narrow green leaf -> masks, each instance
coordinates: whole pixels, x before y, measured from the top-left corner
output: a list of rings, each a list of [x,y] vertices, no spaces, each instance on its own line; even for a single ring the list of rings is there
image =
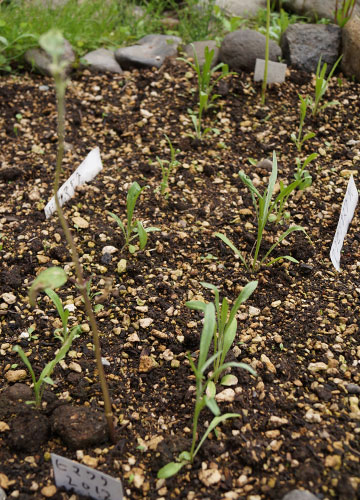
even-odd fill
[[[225,244],[230,247],[237,256],[238,254],[238,256],[245,267],[247,270],[248,268],[248,267],[244,258],[241,253],[234,245],[224,234],[220,233],[215,233],[215,236],[221,239]]]
[[[180,471],[183,466],[187,464],[187,462],[170,462],[160,469],[157,474],[157,478],[160,479],[166,479],[175,475]]]
[[[138,221],[136,221],[139,239],[140,244],[140,248],[141,250],[145,248],[147,241],[147,237],[148,239],[147,233],[144,229],[142,223]]]
[[[199,310],[205,312],[206,307],[206,303],[201,301],[189,301],[184,304],[190,309],[195,310]]]
[[[211,342],[213,338],[215,326],[215,308],[213,303],[206,304],[203,329],[202,331],[200,341],[200,351],[198,363],[198,369],[202,370],[201,369],[205,362],[207,358]]]
[[[204,397],[206,405],[215,416],[219,416],[221,412],[214,398],[209,398],[206,396]]]
[[[295,231],[301,231],[305,233],[306,233],[305,229],[301,226],[294,225],[294,226],[289,227],[279,238],[270,248],[262,259],[259,265],[261,265],[276,247],[290,234]]]
[[[214,418],[211,422],[209,426],[202,437],[201,441],[199,443],[194,452],[193,457],[195,457],[210,432],[222,422],[228,419],[232,418],[236,418],[240,417],[240,414],[234,413],[228,413],[223,415],[215,417]]]

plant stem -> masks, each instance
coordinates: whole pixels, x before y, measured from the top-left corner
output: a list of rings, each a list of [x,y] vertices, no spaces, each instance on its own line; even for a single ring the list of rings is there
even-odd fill
[[[265,98],[267,82],[268,69],[269,53],[269,42],[270,20],[270,0],[267,0],[267,6],[266,27],[266,36],[265,55],[264,72],[262,85],[262,89],[261,104],[264,105],[265,103]]]
[[[61,169],[64,151],[65,110],[65,94],[66,84],[62,73],[58,73],[54,75],[57,94],[58,130],[58,146],[54,186],[54,193],[57,212],[67,242],[71,250],[71,255],[74,265],[79,289],[84,300],[86,313],[89,319],[91,328],[93,335],[93,341],[95,349],[95,354],[100,384],[104,401],[105,413],[110,438],[113,443],[116,442],[114,425],[112,407],[101,357],[101,349],[99,337],[99,333],[94,313],[88,296],[78,253],[58,197]]]

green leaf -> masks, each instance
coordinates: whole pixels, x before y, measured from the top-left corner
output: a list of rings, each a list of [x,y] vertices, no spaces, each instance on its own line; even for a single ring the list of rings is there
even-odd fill
[[[55,385],[54,381],[48,376],[43,378],[43,382],[48,384],[51,385]]]
[[[184,304],[190,309],[195,310],[199,310],[203,312],[205,312],[206,307],[206,303],[201,301],[189,301]]]
[[[231,374],[227,374],[221,379],[220,384],[224,386],[232,386],[237,384],[238,380],[235,376]]]
[[[213,303],[206,304],[204,319],[204,323],[202,332],[200,340],[200,351],[198,363],[198,369],[202,370],[201,369],[205,362],[206,361],[211,342],[213,338],[216,323],[215,318],[215,308]]]
[[[210,432],[222,422],[228,419],[232,418],[236,418],[240,417],[240,414],[234,413],[228,413],[223,415],[215,417],[211,422],[194,452],[193,457],[195,457]]]
[[[138,235],[139,237],[140,247],[141,251],[146,246],[148,235],[147,237],[147,232],[145,231],[141,222],[137,221],[136,223],[137,225]]]
[[[275,248],[290,234],[295,231],[301,231],[305,233],[306,235],[306,233],[305,229],[301,226],[296,225],[289,227],[279,238],[270,248],[262,259],[259,265],[261,265]]]
[[[220,360],[220,365],[222,365],[227,354],[232,345],[236,335],[237,327],[237,320],[234,318],[228,325],[225,331],[223,336],[222,353]]]
[[[207,384],[206,389],[206,394],[209,399],[211,398],[215,398],[216,392],[216,387],[214,382],[213,381],[209,381]]]
[[[187,462],[170,462],[160,469],[157,474],[157,478],[160,479],[166,479],[172,476],[177,474],[181,469],[183,466],[187,464]]]
[[[134,254],[136,251],[136,246],[129,244],[128,249],[130,253],[130,254]]]
[[[37,296],[39,292],[49,288],[51,289],[58,288],[65,284],[67,280],[66,272],[62,268],[58,267],[50,267],[39,274],[33,282],[30,288],[29,293],[29,297],[30,303],[34,308]]]
[[[206,396],[204,396],[205,403],[206,405],[215,416],[219,416],[221,412],[214,398],[209,398]]]
[[[215,236],[221,239],[225,244],[230,247],[237,256],[238,254],[238,256],[245,267],[247,270],[248,268],[248,267],[244,258],[241,253],[234,245],[224,234],[220,233],[215,233]]]
[[[32,368],[31,364],[22,348],[18,345],[16,345],[13,347],[13,351],[19,354],[20,357],[23,362],[28,369],[30,373],[33,382],[35,385],[36,379],[35,374]]]
[[[247,284],[243,289],[236,300],[234,305],[231,310],[228,322],[229,324],[233,320],[241,304],[243,303],[250,297],[257,287],[258,283],[257,279],[256,281],[252,281]]]

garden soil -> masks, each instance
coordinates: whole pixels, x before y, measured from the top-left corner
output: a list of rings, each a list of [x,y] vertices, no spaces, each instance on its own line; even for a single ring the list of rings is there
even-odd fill
[[[289,137],[299,126],[299,95],[314,95],[313,77],[289,69],[285,83],[268,88],[265,107],[260,105],[260,84],[254,84],[250,74],[231,75],[214,89],[220,96],[204,118],[204,126],[213,128],[201,141],[188,137],[193,131],[187,108],[197,109],[196,77],[182,61],[170,60],[159,70],[145,70],[119,75],[93,75],[86,70],[72,75],[66,95],[66,147],[62,178],[66,179],[94,147],[99,146],[104,169],[64,206],[83,265],[100,330],[102,350],[116,424],[116,443],[111,443],[102,431],[91,441],[73,441],[69,433],[73,417],[81,422],[79,433],[98,425],[103,403],[98,380],[91,334],[75,281],[71,258],[56,214],[46,220],[43,208],[52,195],[57,143],[57,118],[53,80],[34,75],[0,77],[0,231],[1,235],[0,306],[0,484],[11,499],[80,499],[54,486],[50,452],[84,463],[122,480],[126,499],[279,499],[294,488],[307,489],[322,499],[352,500],[360,497],[359,320],[359,220],[356,213],[343,246],[340,273],[335,270],[328,256],[351,172],[357,184],[360,162],[359,111],[359,84],[334,77],[324,99],[339,103],[305,120],[305,129],[316,133],[299,154]],[[249,363],[257,372],[257,377],[234,367],[235,385],[226,389],[219,385],[221,412],[239,413],[239,417],[222,423],[206,440],[192,464],[167,481],[156,479],[158,469],[190,448],[195,380],[186,354],[197,357],[202,326],[201,313],[186,308],[187,300],[213,300],[213,294],[200,283],[213,283],[232,303],[249,280],[259,280],[256,292],[239,308],[237,337],[227,359]],[[288,254],[299,263],[282,260],[251,273],[214,233],[224,232],[248,259],[256,242],[257,222],[250,193],[237,174],[243,169],[262,193],[266,188],[270,172],[267,161],[256,164],[276,151],[280,182],[292,182],[297,159],[316,151],[320,156],[309,165],[313,185],[289,198],[290,219],[266,227],[261,256],[292,223],[303,226],[307,232],[293,232],[273,251],[273,258]],[[54,305],[41,293],[35,308],[29,307],[28,287],[40,271],[52,265],[65,267],[70,280],[57,292],[70,309],[70,325],[82,324],[82,332],[64,361],[52,372],[55,385],[46,389],[41,412],[23,402],[32,397],[30,376],[12,346],[21,345],[38,376],[60,345],[53,332],[61,326]],[[146,249],[131,255],[124,246],[123,236],[109,212],[126,221],[126,194],[133,180],[146,187],[137,202],[134,218],[161,230],[150,234]],[[170,176],[168,199],[160,195],[161,170],[157,159],[171,159],[164,133],[173,141],[179,164]],[[213,416],[206,408],[200,416],[200,437]],[[56,418],[62,406],[71,412]],[[109,245],[114,253],[102,250]]]

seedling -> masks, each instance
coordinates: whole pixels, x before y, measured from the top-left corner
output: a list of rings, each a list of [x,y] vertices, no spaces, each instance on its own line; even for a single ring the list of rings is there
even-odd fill
[[[204,53],[205,61],[203,67],[201,68],[194,46],[192,44],[193,51],[194,63],[184,58],[178,58],[185,62],[196,72],[198,80],[198,92],[199,94],[198,109],[197,113],[190,109],[188,111],[194,126],[195,132],[195,136],[191,136],[201,141],[204,135],[210,132],[212,128],[207,128],[202,132],[202,121],[203,113],[214,106],[214,101],[220,96],[217,94],[212,94],[215,85],[222,79],[229,75],[229,69],[227,64],[221,63],[212,68],[211,66],[215,51],[206,47]],[[221,69],[221,73],[217,78],[212,80],[215,73]]]
[[[53,360],[46,364],[38,379],[36,379],[36,375],[28,358],[22,348],[18,345],[14,346],[13,351],[18,353],[21,359],[29,371],[32,379],[35,398],[35,401],[29,402],[35,404],[36,408],[40,408],[44,388],[44,384],[54,385],[51,375],[56,365],[65,357],[71,346],[76,334],[75,328],[69,334],[66,340],[58,351]]]
[[[215,233],[215,236],[219,237],[225,244],[231,248],[245,266],[248,271],[251,267],[252,271],[258,270],[277,246],[290,234],[295,231],[306,231],[303,227],[295,225],[288,228],[269,249],[260,261],[259,258],[259,253],[263,237],[265,226],[269,220],[278,221],[281,219],[283,212],[285,203],[289,196],[299,185],[302,182],[298,179],[286,187],[280,184],[280,192],[273,202],[271,201],[277,178],[277,158],[274,150],[273,154],[272,171],[270,176],[268,186],[265,190],[262,196],[247,175],[243,171],[239,172],[240,178],[250,190],[258,221],[258,228],[256,245],[254,254],[249,264],[242,254],[228,238],[223,233]],[[271,265],[281,259],[286,259],[292,262],[299,263],[292,256],[284,255],[271,260],[267,265]],[[275,216],[270,218],[271,214]]]
[[[302,147],[305,142],[315,137],[315,132],[308,132],[303,137],[303,128],[307,110],[307,108],[311,103],[311,99],[308,95],[304,98],[299,94],[300,104],[300,121],[299,125],[298,136],[294,133],[291,134],[291,139],[296,146],[298,151],[301,152]]]
[[[328,78],[324,78],[327,70],[327,65],[325,62],[321,67],[321,56],[320,56],[317,67],[316,72],[315,95],[315,101],[310,96],[308,99],[308,103],[312,110],[312,115],[316,116],[318,112],[322,111],[328,107],[338,105],[339,103],[337,100],[333,101],[324,103],[320,108],[319,106],[320,102],[327,90],[330,78],[331,78],[337,67],[342,58],[342,54],[334,64],[327,77]]]
[[[342,1],[340,8],[338,4],[339,4],[338,0],[336,0],[336,2],[334,16],[337,25],[338,24],[342,29],[345,25],[350,19],[353,13],[355,7],[356,1],[357,0],[342,0]]]
[[[62,329],[60,328],[56,329],[54,333],[55,338],[59,339],[63,343],[66,341],[71,332],[75,331],[74,340],[80,336],[81,328],[79,325],[75,326],[74,328],[69,331],[68,326],[69,310],[64,308],[60,298],[56,292],[50,288],[46,288],[44,291],[53,302],[57,310],[61,320],[62,324]],[[58,333],[62,331],[62,334]]]
[[[97,367],[104,404],[105,417],[107,421],[110,439],[115,443],[115,433],[112,408],[101,357],[101,351],[98,328],[95,317],[86,289],[86,282],[83,276],[83,272],[76,246],[72,236],[59,201],[58,192],[60,184],[61,169],[64,150],[65,116],[65,93],[68,82],[65,75],[66,71],[66,62],[60,59],[65,49],[63,36],[59,30],[51,30],[40,37],[39,44],[50,56],[52,60],[50,70],[54,78],[57,98],[58,126],[58,146],[54,185],[54,195],[57,213],[67,242],[70,248],[77,280],[77,285],[84,299],[86,313],[89,319],[93,336],[93,340]],[[29,293],[30,304],[34,305],[39,292],[48,288],[54,289],[63,285],[67,279],[65,271],[57,267],[47,269],[40,273],[31,286]],[[64,357],[77,333],[76,327],[68,334],[68,338],[63,344],[54,360],[44,368],[45,372],[42,377],[40,375],[41,384],[49,378],[54,365]]]
[[[296,158],[297,169],[294,175],[295,180],[300,181],[297,187],[299,190],[303,190],[311,186],[312,182],[312,177],[309,172],[306,168],[309,164],[312,161],[318,157],[318,153],[312,153],[305,159],[302,164],[300,158]]]
[[[214,354],[208,358],[208,354],[216,325],[215,308],[214,303],[208,303],[204,308],[204,323],[200,340],[200,349],[197,368],[192,358],[188,353],[188,360],[196,378],[196,395],[193,419],[192,438],[192,442],[190,450],[181,452],[178,457],[177,461],[168,463],[158,471],[157,478],[168,478],[178,473],[186,464],[191,464],[209,434],[222,422],[229,419],[241,416],[236,413],[228,413],[221,415],[220,410],[215,399],[216,389],[214,381],[227,369],[233,367],[238,367],[249,371],[252,375],[256,376],[256,372],[248,365],[244,363],[234,362],[225,363],[219,366],[219,368],[210,375],[205,376],[205,372],[213,363],[218,358],[223,355],[221,351]],[[199,442],[197,433],[199,417],[201,412],[207,406],[214,416]]]
[[[252,294],[256,289],[258,282],[254,280],[245,286],[237,298],[233,306],[230,311],[228,301],[225,296],[220,304],[219,288],[211,284],[201,281],[201,285],[213,291],[215,296],[215,301],[216,321],[213,334],[213,347],[214,353],[222,353],[214,360],[213,369],[215,373],[219,373],[219,369],[223,364],[227,354],[232,345],[236,335],[237,329],[237,324],[236,315],[241,304],[245,302]],[[201,301],[190,301],[185,304],[191,309],[205,311],[207,305]],[[222,379],[221,383],[225,385],[228,378],[228,374]],[[214,382],[218,383],[218,376],[214,378]]]
[[[165,133],[165,137],[169,145],[170,151],[170,160],[162,160],[158,157],[156,157],[157,161],[160,166],[162,175],[162,179],[158,190],[162,196],[166,199],[169,197],[169,191],[170,193],[169,184],[169,178],[174,168],[180,164],[176,159],[176,155],[181,151],[179,149],[175,149],[169,137]]]
[[[139,239],[139,247],[141,251],[145,248],[147,241],[149,232],[160,231],[160,229],[155,227],[144,228],[142,223],[139,221],[133,221],[133,216],[136,202],[141,193],[146,187],[141,188],[135,180],[130,187],[127,194],[127,222],[125,226],[118,216],[114,213],[108,212],[111,217],[115,220],[122,231],[125,239],[125,243],[122,249],[127,248],[132,255],[137,250],[135,245],[129,243],[135,239]]]

